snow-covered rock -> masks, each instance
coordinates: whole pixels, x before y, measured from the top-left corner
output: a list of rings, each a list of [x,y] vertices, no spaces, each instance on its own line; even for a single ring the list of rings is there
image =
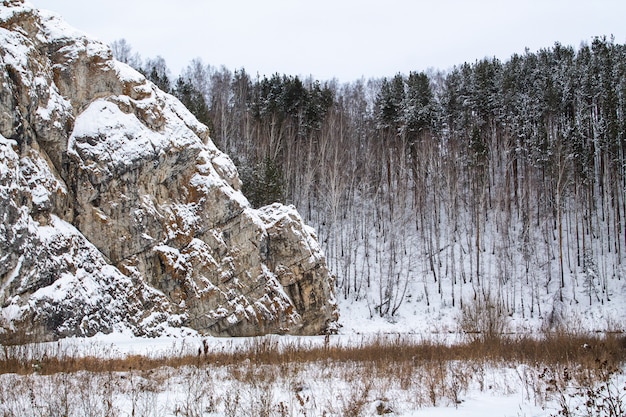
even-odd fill
[[[305,225],[294,208],[276,205],[254,211],[241,193],[238,174],[230,159],[211,143],[208,130],[175,98],[161,91],[135,70],[114,60],[109,48],[67,26],[58,15],[36,9],[27,1],[12,0],[0,3],[0,62],[5,69],[0,74],[0,215],[0,328],[5,338],[11,335],[41,340],[73,335],[80,336],[126,328],[138,334],[160,334],[170,326],[188,326],[200,332],[217,335],[253,335],[267,333],[315,334],[331,329],[338,318],[332,279],[313,231]]]

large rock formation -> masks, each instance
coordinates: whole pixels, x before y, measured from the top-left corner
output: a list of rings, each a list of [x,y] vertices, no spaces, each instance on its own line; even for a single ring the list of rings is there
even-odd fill
[[[330,330],[338,318],[332,281],[313,231],[303,223],[295,209],[277,204],[254,211],[241,193],[238,174],[230,159],[213,145],[206,130],[177,99],[159,90],[136,71],[112,58],[110,48],[68,27],[57,15],[37,10],[26,1],[4,0],[0,5],[0,82],[2,86],[0,101],[0,275],[1,332],[43,340],[73,335],[90,335],[127,327],[137,334],[159,334],[170,326],[188,326],[206,334],[243,336],[269,333],[314,334]]]

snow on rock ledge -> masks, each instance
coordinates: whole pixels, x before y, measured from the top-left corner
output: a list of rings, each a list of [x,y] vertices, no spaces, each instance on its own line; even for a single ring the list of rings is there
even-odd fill
[[[82,336],[128,328],[136,334],[159,335],[172,326],[188,326],[204,334],[242,336],[270,333],[315,334],[331,330],[338,319],[333,282],[313,230],[305,225],[295,209],[277,204],[254,211],[241,193],[238,174],[230,159],[212,144],[206,127],[198,122],[177,99],[159,90],[133,69],[112,59],[109,48],[68,27],[56,14],[38,10],[24,0],[0,2],[0,61],[6,71],[1,72],[0,123],[0,328],[1,338],[48,340],[68,336]]]

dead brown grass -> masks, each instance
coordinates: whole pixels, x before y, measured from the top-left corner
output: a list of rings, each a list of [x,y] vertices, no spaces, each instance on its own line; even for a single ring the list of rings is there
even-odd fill
[[[242,347],[230,352],[212,352],[208,349],[199,349],[197,354],[178,355],[170,354],[154,357],[131,355],[121,358],[101,358],[65,352],[61,354],[50,353],[36,345],[0,346],[0,373],[31,374],[35,372],[44,375],[48,375],[62,372],[73,373],[81,371],[103,372],[147,371],[163,367],[203,366],[208,364],[222,366],[239,365],[245,362],[256,367],[263,365],[293,366],[315,362],[344,363],[366,363],[375,368],[385,369],[392,366],[396,369],[403,369],[404,364],[443,363],[453,361],[462,361],[476,363],[514,363],[554,365],[573,363],[583,366],[591,366],[598,361],[617,367],[626,361],[626,336],[619,334],[591,335],[575,335],[556,333],[543,335],[539,338],[529,337],[506,338],[498,337],[479,339],[452,345],[430,342],[417,342],[405,336],[380,336],[373,339],[347,345],[329,343],[317,346],[306,345],[296,342],[279,344],[277,338],[255,338]]]
[[[408,409],[438,406],[457,407],[472,389],[505,395],[520,391],[527,402],[542,406],[550,404],[569,410],[572,406],[568,399],[575,397],[579,403],[605,407],[605,401],[612,399],[615,410],[622,410],[626,401],[626,394],[613,376],[623,372],[626,355],[626,336],[615,334],[583,336],[559,332],[533,337],[484,337],[452,345],[444,343],[417,341],[409,336],[381,336],[343,343],[341,338],[329,339],[327,343],[314,344],[308,339],[281,339],[275,336],[250,339],[224,350],[212,350],[208,344],[202,342],[195,354],[182,354],[182,348],[154,356],[130,355],[120,359],[91,347],[94,356],[86,355],[86,351],[65,347],[61,344],[0,346],[0,372],[3,382],[0,386],[0,415],[120,416],[125,415],[159,416],[167,410],[175,415],[195,417],[211,411],[228,416],[247,415],[272,416],[306,415],[350,416],[393,413]],[[164,399],[163,392],[182,393]]]

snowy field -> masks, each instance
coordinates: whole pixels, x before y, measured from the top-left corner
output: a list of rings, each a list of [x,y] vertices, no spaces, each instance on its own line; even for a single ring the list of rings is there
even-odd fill
[[[115,374],[101,373],[57,374],[50,376],[27,376],[5,375],[1,377],[2,415],[42,415],[197,416],[347,416],[351,415],[440,416],[548,416],[557,412],[557,404],[552,400],[539,397],[524,386],[519,374],[520,369],[483,369],[480,381],[456,370],[443,386],[435,385],[436,397],[431,397],[427,383],[424,387],[413,385],[405,387],[393,377],[377,376],[371,381],[360,380],[361,370],[349,365],[329,368],[321,364],[296,370],[292,369],[281,370],[282,375],[268,374],[264,368],[249,370],[243,364],[241,368],[208,367],[204,368],[160,369],[150,373],[130,372]],[[469,385],[465,386],[458,385],[461,377],[470,377]]]
[[[343,300],[340,296],[341,326],[337,335],[322,337],[269,336],[258,338],[221,338],[203,337],[188,329],[171,329],[170,335],[157,338],[137,338],[128,333],[100,334],[90,338],[67,339],[24,349],[20,354],[35,360],[46,357],[122,359],[137,355],[149,358],[200,356],[202,352],[250,355],[239,363],[222,364],[199,361],[198,365],[164,366],[148,370],[135,369],[108,371],[46,374],[45,370],[26,375],[7,373],[0,375],[0,416],[339,416],[535,416],[556,416],[566,408],[574,416],[611,414],[590,414],[585,407],[587,388],[602,387],[626,404],[626,379],[624,366],[603,383],[597,380],[593,386],[584,379],[585,369],[578,367],[579,378],[566,380],[568,370],[563,365],[547,368],[540,364],[483,360],[452,361],[438,360],[389,361],[388,365],[372,364],[362,360],[292,360],[278,365],[256,364],[254,354],[268,345],[282,349],[295,348],[303,352],[324,346],[355,347],[370,344],[382,337],[451,346],[468,341],[460,325],[460,310],[442,304],[436,309],[419,302],[406,302],[393,319],[371,315],[366,301]],[[624,296],[622,291],[614,291],[611,308],[602,310],[597,304],[589,307],[580,306],[566,326],[567,331],[588,333],[625,324],[609,317],[618,317]],[[526,328],[539,329],[541,320],[519,322],[521,318],[511,317],[505,325],[515,333]],[[597,328],[590,327],[595,315]]]
[[[544,365],[483,360],[453,361],[432,359],[372,364],[359,360],[293,360],[276,365],[255,363],[255,352],[262,352],[269,346],[281,350],[295,347],[306,355],[307,350],[320,347],[363,346],[385,337],[419,342],[427,339],[422,335],[383,336],[372,332],[362,334],[344,329],[343,333],[327,339],[323,337],[270,336],[258,338],[204,338],[190,333],[152,339],[136,338],[127,334],[100,335],[87,339],[68,339],[23,349],[21,354],[35,359],[50,356],[73,358],[84,356],[106,358],[127,358],[139,355],[150,358],[174,357],[187,355],[198,357],[198,365],[166,366],[145,370],[133,369],[132,362],[128,370],[47,374],[43,368],[29,375],[10,373],[0,375],[0,416],[325,416],[486,416],[555,416],[567,406],[569,411],[582,406],[573,416],[584,415],[587,388],[582,368],[575,378],[567,379],[568,367],[561,365],[548,369]],[[626,380],[623,369],[599,385],[626,403]],[[204,363],[202,351],[216,353],[248,352],[250,358],[236,363]],[[461,340],[460,335],[436,335],[442,345],[453,345]]]

